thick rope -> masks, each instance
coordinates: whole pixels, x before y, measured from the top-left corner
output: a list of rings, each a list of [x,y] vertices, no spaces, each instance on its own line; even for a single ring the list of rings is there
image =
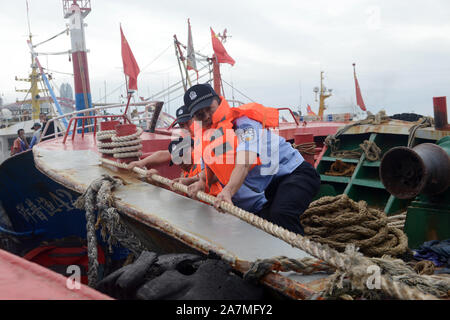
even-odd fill
[[[74,204],[75,207],[86,211],[88,254],[88,285],[94,288],[98,280],[98,259],[96,230],[100,226],[102,227],[101,232],[102,238],[108,243],[110,252],[112,252],[112,246],[118,242],[138,256],[145,248],[136,236],[131,232],[120,221],[120,216],[114,206],[114,199],[112,195],[112,189],[122,184],[121,181],[104,174],[101,178],[94,180],[84,193],[78,198]],[[96,222],[96,211],[98,211]]]
[[[339,145],[340,141],[338,137],[343,134],[351,128],[355,126],[362,125],[373,124],[375,125],[384,123],[390,121],[390,118],[386,115],[384,111],[381,111],[374,115],[369,112],[367,118],[363,120],[352,123],[343,127],[336,132],[336,134],[327,136],[324,143],[331,151],[331,156],[336,157],[355,158],[359,158],[361,154],[360,149],[352,150],[345,150],[339,151]],[[377,161],[375,160],[370,160],[379,152],[381,156],[381,151],[377,152],[379,151],[371,144],[367,144],[365,140],[363,144],[364,145],[360,145],[361,150],[366,153],[366,158],[370,161]]]
[[[361,252],[370,257],[386,255],[396,256],[404,253],[407,249],[407,237],[402,231],[387,225],[387,217],[385,213],[368,207],[366,202],[362,201],[358,202],[353,201],[347,195],[343,194],[336,197],[324,197],[311,203],[308,209],[301,215],[300,220],[304,228],[306,235],[313,240],[323,244],[326,244],[339,251],[344,251],[348,244],[352,243],[359,248]]]
[[[249,270],[244,275],[244,279],[255,282],[265,275],[273,271],[280,272],[286,272],[291,271],[307,275],[319,272],[322,272],[330,274],[334,273],[336,269],[327,264],[323,261],[311,258],[293,259],[283,256],[278,256],[267,259],[259,259],[254,262]]]
[[[434,119],[431,117],[424,117],[420,119],[416,125],[412,126],[409,130],[409,135],[408,140],[407,147],[412,148],[413,146],[414,141],[416,133],[418,129],[423,128],[430,127],[434,125]]]
[[[125,152],[141,150],[142,148],[142,144],[139,144],[135,145],[123,147],[119,147],[110,149],[103,149],[99,148],[98,151],[105,154],[123,153]]]
[[[98,144],[98,151],[103,154],[111,155],[115,158],[121,159],[124,158],[138,157],[142,156],[142,147],[140,136],[143,132],[142,128],[137,127],[136,133],[130,135],[124,136],[117,136],[116,131],[112,130],[100,131],[97,135],[97,140],[100,141]],[[113,142],[101,142],[105,140],[110,140]]]
[[[352,244],[348,246],[345,253],[341,253],[327,246],[312,241],[300,235],[285,229],[231,204],[222,200],[219,207],[226,212],[288,243],[294,247],[298,248],[334,267],[345,272],[349,277],[354,285],[363,288],[366,286],[365,281],[368,277],[367,268],[372,265],[371,261],[360,253],[357,250]],[[435,299],[436,297],[425,294],[414,288],[401,284],[381,275],[381,289],[392,297],[405,300],[424,300]],[[156,174],[152,174],[149,179],[174,188],[175,190],[187,193],[188,187],[180,183],[176,183],[169,179]],[[198,190],[196,195],[198,199],[211,204],[215,202],[215,197]],[[127,164],[123,163],[119,163],[106,159],[101,159],[102,163],[125,169],[127,168]],[[147,170],[135,167],[134,166],[133,171],[143,176],[146,176]]]
[[[139,144],[143,141],[140,139],[135,139],[135,140],[120,142],[106,142],[108,143],[101,142],[97,143],[97,147],[100,148],[111,148],[129,146]]]
[[[356,165],[349,164],[344,162],[340,160],[336,160],[335,162],[331,164],[330,169],[329,171],[325,172],[325,175],[334,176],[352,176],[354,171],[356,167]]]
[[[345,158],[358,159],[364,152],[366,160],[371,161],[377,161],[381,159],[382,152],[380,148],[376,144],[374,141],[364,140],[362,144],[360,144],[358,149],[348,150],[339,150],[333,151],[329,154],[333,157],[340,158]]]
[[[316,149],[316,144],[313,142],[309,142],[311,143],[306,143],[298,144],[298,145],[294,143],[293,142],[292,147],[298,150],[301,154],[305,154],[314,155],[316,154],[315,147]]]

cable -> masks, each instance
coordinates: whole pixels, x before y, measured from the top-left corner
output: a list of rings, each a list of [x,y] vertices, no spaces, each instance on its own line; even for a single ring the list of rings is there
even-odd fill
[[[92,103],[98,103],[98,102],[103,100],[120,89],[124,86],[126,86],[126,82],[124,82],[115,89],[106,95]],[[171,44],[165,49],[154,59],[152,61],[142,68],[141,72],[145,70],[148,67],[160,57],[173,45]]]
[[[63,72],[52,70],[46,68],[42,68],[45,70],[49,72],[61,74],[68,75],[73,77],[74,75],[73,73],[69,73]]]
[[[35,54],[36,56],[43,55],[61,55],[70,54],[71,52],[71,50],[67,50],[69,51],[57,52],[36,52]]]
[[[68,29],[67,27],[66,29],[54,36],[50,38],[35,45],[33,45],[33,48],[37,48],[36,47],[49,41],[52,40],[57,37],[64,33],[65,33],[69,30]]]

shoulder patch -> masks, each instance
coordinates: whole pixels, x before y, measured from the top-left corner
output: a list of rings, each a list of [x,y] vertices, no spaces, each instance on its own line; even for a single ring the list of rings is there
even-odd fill
[[[240,132],[238,135],[239,142],[249,142],[253,141],[256,137],[256,130],[252,127],[248,127],[250,128],[247,128],[239,130]]]

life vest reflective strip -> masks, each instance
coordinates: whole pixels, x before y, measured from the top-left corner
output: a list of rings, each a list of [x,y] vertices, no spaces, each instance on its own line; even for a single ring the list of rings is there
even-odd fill
[[[234,132],[233,126],[233,121],[240,117],[246,116],[251,119],[262,123],[263,127],[276,127],[279,125],[278,116],[278,110],[273,108],[265,107],[260,104],[255,103],[251,103],[235,108],[230,108],[226,100],[221,96],[221,102],[212,118],[212,127],[214,130],[210,130],[208,140],[210,142],[203,145],[203,156],[205,163],[213,172],[222,184],[225,185],[229,182],[230,177],[235,165],[235,156],[238,140]],[[259,156],[256,163],[251,167],[262,164]],[[212,159],[210,153],[214,153]]]

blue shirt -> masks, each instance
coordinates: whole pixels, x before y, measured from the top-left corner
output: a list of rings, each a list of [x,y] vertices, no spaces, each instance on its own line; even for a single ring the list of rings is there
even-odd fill
[[[262,124],[245,116],[239,118],[234,121],[235,133],[238,137],[239,143],[236,151],[249,151],[257,153],[262,163],[250,170],[242,186],[232,198],[234,204],[245,210],[253,212],[258,212],[267,201],[264,195],[264,191],[273,179],[292,173],[304,160],[300,153],[295,149],[283,138],[267,129],[262,129]]]

